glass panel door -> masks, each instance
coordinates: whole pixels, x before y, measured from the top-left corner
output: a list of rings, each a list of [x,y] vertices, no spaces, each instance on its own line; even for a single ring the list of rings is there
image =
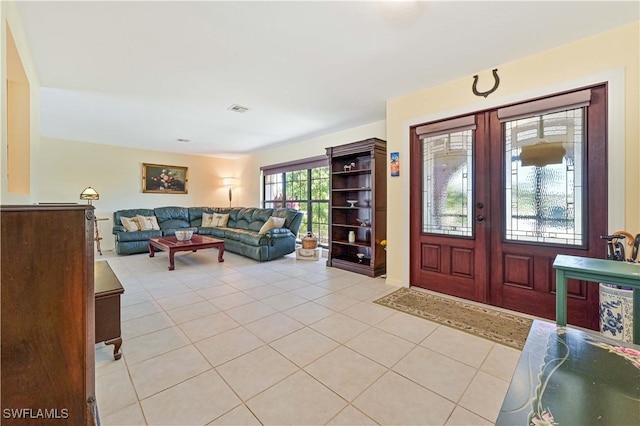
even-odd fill
[[[504,233],[505,241],[513,241],[568,245],[581,247],[585,245],[584,230],[583,181],[582,183],[584,141],[583,108],[511,121],[504,123],[505,152],[505,200]]]
[[[422,138],[423,178],[422,186],[423,196],[423,219],[422,232],[449,235],[473,237],[473,130],[468,130]]]

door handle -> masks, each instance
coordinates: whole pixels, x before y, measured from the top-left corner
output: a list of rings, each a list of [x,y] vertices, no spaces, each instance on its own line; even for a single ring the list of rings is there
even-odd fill
[[[478,222],[482,222],[485,221],[485,217],[482,215],[478,215],[476,218],[476,219]]]

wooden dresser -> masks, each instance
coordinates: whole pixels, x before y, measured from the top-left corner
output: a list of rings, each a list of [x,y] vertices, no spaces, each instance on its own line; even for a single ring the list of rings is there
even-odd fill
[[[3,425],[61,425],[92,425],[99,423],[95,395],[94,272],[93,223],[94,211],[91,205],[45,205],[11,206],[7,205],[1,207],[1,353],[1,409]]]

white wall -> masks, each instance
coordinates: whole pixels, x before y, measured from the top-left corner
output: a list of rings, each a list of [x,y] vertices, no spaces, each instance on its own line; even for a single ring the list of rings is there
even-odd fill
[[[108,221],[99,222],[101,234],[105,237],[102,243],[102,249],[112,249],[115,244],[111,233],[113,212],[117,210],[136,208],[151,208],[163,206],[228,206],[228,192],[222,185],[222,177],[236,175],[236,160],[160,152],[46,138],[42,138],[38,167],[40,172],[39,195],[38,202],[60,202],[85,203],[79,199],[79,195],[86,186],[91,186],[100,194],[100,199],[94,202],[96,217],[108,217]],[[188,194],[158,194],[142,192],[142,163],[162,164],[188,167]],[[234,195],[234,205],[238,205]]]

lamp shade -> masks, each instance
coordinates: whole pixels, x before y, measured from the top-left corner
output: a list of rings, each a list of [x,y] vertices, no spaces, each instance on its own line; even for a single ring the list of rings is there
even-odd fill
[[[223,186],[227,188],[232,188],[237,186],[237,178],[233,177],[224,177],[223,180]]]
[[[96,190],[91,187],[87,187],[81,192],[80,197],[81,200],[99,200],[99,195]]]

